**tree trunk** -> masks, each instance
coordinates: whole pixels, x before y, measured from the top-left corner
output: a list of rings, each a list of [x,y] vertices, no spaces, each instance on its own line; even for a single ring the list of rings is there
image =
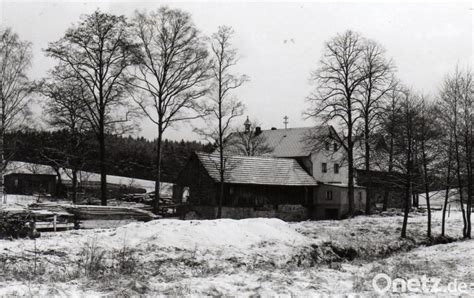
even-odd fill
[[[445,231],[446,215],[446,211],[448,204],[450,187],[451,185],[451,174],[452,158],[451,149],[450,151],[451,145],[451,140],[450,140],[448,148],[448,165],[447,170],[446,187],[445,198],[443,206],[442,215],[442,219],[441,236],[445,236]]]
[[[430,204],[429,187],[428,173],[427,162],[426,150],[425,145],[425,141],[423,140],[422,139],[421,146],[423,161],[423,172],[425,192],[425,196],[427,208],[427,213],[428,211],[427,218],[428,222],[427,223],[427,237],[431,239],[431,208]]]
[[[405,130],[406,128],[407,138],[406,137],[407,142],[406,155],[406,179],[405,192],[404,213],[404,217],[402,226],[401,237],[406,239],[407,234],[407,230],[408,218],[410,206],[412,190],[411,191],[412,185],[412,176],[411,178],[413,165],[412,156],[413,152],[412,129],[412,124],[409,112],[407,107],[406,115],[407,115]]]
[[[105,130],[103,121],[103,118],[99,126],[99,150],[100,166],[101,188],[101,205],[106,206],[107,204],[107,168],[106,159],[105,136]]]
[[[355,209],[354,202],[354,169],[353,152],[352,129],[352,111],[349,107],[348,114],[348,135],[347,139],[348,155],[348,191],[349,215],[351,218],[354,214]]]
[[[5,152],[4,146],[5,142],[5,100],[2,95],[1,104],[0,126],[0,193],[1,199],[4,203],[5,202],[5,198],[6,192],[4,186],[4,178],[6,165],[5,156],[4,152]],[[2,91],[0,94],[3,94],[3,89]]]
[[[467,177],[467,193],[466,216],[466,233],[465,237],[471,239],[471,229],[472,201],[473,191],[472,186],[473,188],[472,158],[472,146],[471,142],[473,141],[471,136],[469,139],[469,133],[470,132],[466,131],[465,140],[466,161]]]
[[[221,172],[220,175],[219,192],[219,196],[217,218],[221,218],[222,216],[222,208],[224,196],[224,185],[225,187],[224,180],[224,172]]]
[[[410,206],[411,194],[411,174],[409,170],[406,177],[405,195],[404,208],[404,215],[402,227],[401,236],[402,238],[406,238],[407,225]],[[409,166],[410,162],[411,161],[407,161],[407,165]]]
[[[393,154],[394,148],[394,142],[393,129],[394,129],[392,126],[390,136],[389,154],[388,169],[388,173],[391,173],[393,169],[393,158],[394,152]],[[385,211],[387,210],[389,201],[389,197],[390,191],[389,192],[388,187],[387,185],[384,193],[384,197],[383,206],[382,210]]]
[[[463,237],[466,237],[467,228],[467,224],[466,213],[464,208],[463,195],[463,186],[461,172],[461,164],[459,150],[459,146],[457,133],[455,131],[454,139],[455,137],[455,143],[456,165],[456,171],[458,183],[460,205],[463,219]]]
[[[350,151],[349,153],[348,162],[349,163],[348,176],[348,191],[349,211],[349,216],[353,216],[355,211],[354,200],[354,176],[353,159],[353,155]]]
[[[383,202],[382,211],[387,211],[387,208],[389,199],[389,195],[390,193],[388,189],[386,188],[384,192]]]
[[[153,203],[153,211],[155,214],[159,214],[160,203],[159,203],[161,187],[161,172],[162,150],[162,126],[160,123],[158,129],[158,134],[156,150],[156,162],[155,183],[155,197]]]
[[[62,179],[59,167],[54,166],[53,168],[56,173],[57,179],[58,179],[57,184],[56,190],[55,193],[56,197],[59,197],[60,195],[61,187],[63,183],[62,184]]]
[[[77,171],[76,169],[72,169],[72,203],[75,204],[77,203]]]
[[[217,218],[221,218],[222,214],[222,208],[224,197],[224,187],[225,179],[224,181],[225,175],[225,169],[224,150],[223,139],[222,124],[222,120],[220,117],[219,122],[219,173],[220,175],[219,188],[218,205]],[[219,104],[219,110],[221,113],[221,107]]]
[[[217,218],[222,218],[222,208],[224,197],[224,184],[225,172],[224,147],[223,141],[224,139],[223,123],[222,122],[224,116],[223,113],[223,102],[224,98],[223,91],[223,80],[222,76],[224,71],[222,68],[222,61],[223,60],[219,59],[218,82],[218,135],[219,159],[219,173],[220,175],[219,188],[218,205]]]
[[[365,170],[366,170],[368,174],[370,170],[370,152],[369,133],[369,129],[368,120],[366,120],[365,123]],[[370,195],[371,181],[370,181],[369,182],[369,186],[366,190],[366,208],[365,213],[370,216],[371,210],[371,193]],[[369,179],[371,180],[371,178],[370,173],[369,175]]]

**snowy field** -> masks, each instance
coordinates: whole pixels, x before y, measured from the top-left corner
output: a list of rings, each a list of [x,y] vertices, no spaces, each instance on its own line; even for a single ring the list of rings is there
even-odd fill
[[[307,296],[331,294],[359,294],[363,296],[374,296],[372,278],[379,273],[384,273],[393,278],[420,278],[424,275],[441,279],[441,286],[453,281],[474,282],[474,241],[459,241],[448,244],[431,245],[425,238],[426,214],[418,213],[410,216],[409,240],[399,239],[402,216],[365,216],[339,221],[310,221],[295,223],[287,223],[277,219],[213,220],[159,220],[146,223],[133,223],[113,229],[80,230],[57,233],[45,233],[37,240],[0,240],[0,296],[130,296],[143,294],[153,296],[222,296]],[[447,225],[447,236],[460,237],[462,221],[459,212],[451,212]],[[440,212],[435,212],[433,229],[435,236],[440,232]],[[447,297],[447,293],[437,293],[438,297]],[[474,295],[472,290],[465,295]]]

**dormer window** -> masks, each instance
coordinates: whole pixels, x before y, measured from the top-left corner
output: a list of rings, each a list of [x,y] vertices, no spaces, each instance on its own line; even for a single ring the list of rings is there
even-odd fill
[[[330,149],[330,143],[326,141],[325,144],[325,148],[328,152]]]

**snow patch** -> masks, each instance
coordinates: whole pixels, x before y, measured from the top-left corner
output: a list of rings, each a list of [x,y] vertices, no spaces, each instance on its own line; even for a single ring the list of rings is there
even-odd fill
[[[298,232],[291,226],[287,223],[278,219],[254,218],[250,219],[235,220],[230,219],[185,221],[172,219],[166,220],[157,220],[146,223],[132,223],[118,228],[114,231],[109,233],[102,238],[105,244],[112,248],[121,248],[125,242],[132,247],[144,243],[153,244],[159,247],[176,248],[191,250],[198,248],[201,249],[218,249],[229,248],[246,249],[264,243],[274,243],[280,246],[299,246],[309,244],[310,240]]]

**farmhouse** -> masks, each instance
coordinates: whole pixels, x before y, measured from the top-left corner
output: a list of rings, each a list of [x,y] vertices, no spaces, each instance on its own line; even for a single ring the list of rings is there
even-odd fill
[[[267,149],[263,156],[254,157],[238,156],[241,144],[235,142],[226,150],[225,193],[226,200],[223,204],[222,216],[232,218],[257,217],[276,217],[288,220],[315,219],[338,219],[347,214],[349,210],[347,179],[347,166],[343,165],[344,154],[337,142],[330,142],[336,134],[331,126],[262,130],[258,128],[254,130]],[[219,176],[218,170],[219,160],[217,154],[196,153],[191,158],[177,179],[176,198],[181,195],[184,188],[189,189],[189,211],[195,211],[200,217],[211,218],[217,213]],[[355,210],[365,210],[365,188],[355,185]],[[321,143],[313,140],[326,140]]]
[[[265,157],[230,156],[226,158],[226,166],[229,170],[225,174],[225,185],[224,189],[225,199],[223,203],[222,216],[233,218],[260,217],[278,217],[289,220],[299,220],[309,218],[307,207],[311,204],[314,188],[317,184],[316,180],[311,176],[293,159],[284,159]],[[190,159],[178,178],[179,185],[190,188],[188,202],[199,215],[208,218],[216,218],[219,193],[219,173],[218,168],[219,154],[195,153]]]

